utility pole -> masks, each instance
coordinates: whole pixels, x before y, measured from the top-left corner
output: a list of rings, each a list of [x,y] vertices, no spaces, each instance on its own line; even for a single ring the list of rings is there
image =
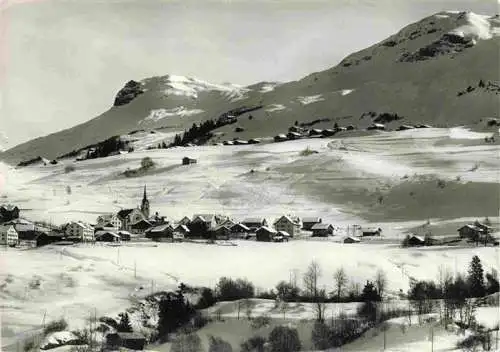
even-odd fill
[[[383,348],[385,352],[386,349],[386,330],[388,329],[384,328],[383,342],[384,346]]]
[[[136,262],[134,259],[134,278],[137,278],[136,271]]]
[[[433,352],[433,347],[434,337],[434,333],[433,329],[435,328],[431,327],[431,352]]]

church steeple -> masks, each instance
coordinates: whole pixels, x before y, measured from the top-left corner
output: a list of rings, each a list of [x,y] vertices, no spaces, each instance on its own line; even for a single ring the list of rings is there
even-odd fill
[[[149,202],[147,198],[146,185],[144,187],[143,199],[142,200],[141,207],[141,211],[146,218],[149,218],[150,212]]]

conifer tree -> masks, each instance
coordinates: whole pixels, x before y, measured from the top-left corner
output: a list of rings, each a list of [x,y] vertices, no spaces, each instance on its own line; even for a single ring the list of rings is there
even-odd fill
[[[469,266],[468,277],[467,279],[471,297],[481,297],[485,295],[484,271],[479,257],[476,254],[472,259],[472,260]]]
[[[127,313],[122,313],[118,316],[120,316],[120,321],[117,327],[117,331],[120,332],[133,332],[133,330],[130,322],[129,317]]]

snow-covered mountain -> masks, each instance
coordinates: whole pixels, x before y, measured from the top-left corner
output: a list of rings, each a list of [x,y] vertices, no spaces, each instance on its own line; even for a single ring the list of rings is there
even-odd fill
[[[244,132],[235,132],[235,125],[220,127],[218,136],[223,139],[263,137],[285,132],[295,121],[304,122],[326,117],[331,120],[324,127],[335,124],[365,127],[372,122],[367,112],[395,113],[405,118],[399,123],[427,123],[437,126],[473,125],[489,117],[497,117],[500,90],[498,61],[500,26],[500,16],[485,16],[467,12],[450,11],[437,13],[410,25],[383,41],[347,57],[336,66],[321,72],[313,73],[297,81],[283,83],[263,82],[244,87],[226,83],[216,84],[182,76],[169,75],[128,82],[117,95],[113,106],[101,115],[87,122],[69,129],[30,141],[4,152],[0,157],[10,162],[17,162],[41,155],[52,158],[115,135],[125,134],[133,130],[160,128],[166,132],[182,131],[197,122],[216,118],[236,108],[263,106],[259,109],[239,116],[237,124]]]

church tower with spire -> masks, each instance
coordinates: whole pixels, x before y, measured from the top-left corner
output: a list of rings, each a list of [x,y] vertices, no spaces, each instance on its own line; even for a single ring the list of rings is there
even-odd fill
[[[146,184],[144,187],[144,191],[143,198],[141,204],[141,211],[145,218],[148,219],[150,214],[150,209],[149,200],[147,199]]]

